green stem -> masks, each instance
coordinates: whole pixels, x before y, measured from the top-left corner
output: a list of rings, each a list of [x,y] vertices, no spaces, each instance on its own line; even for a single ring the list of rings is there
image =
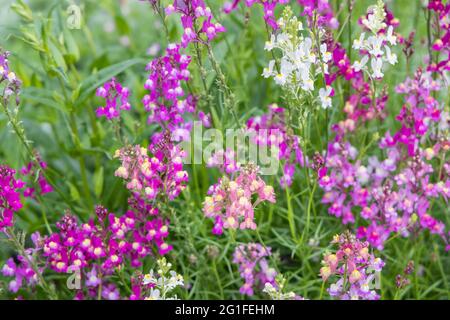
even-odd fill
[[[292,239],[297,242],[296,237],[296,231],[294,215],[292,203],[289,188],[286,188],[285,191],[286,191],[286,195],[288,210],[288,219],[291,235]]]

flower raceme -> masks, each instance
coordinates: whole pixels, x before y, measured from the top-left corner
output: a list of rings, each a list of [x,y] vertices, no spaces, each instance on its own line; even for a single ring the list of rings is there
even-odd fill
[[[128,87],[123,87],[121,83],[112,78],[111,80],[107,82],[102,86],[97,89],[96,95],[105,99],[107,104],[96,109],[97,117],[105,117],[109,120],[120,117],[120,110],[130,110],[131,107],[128,101],[130,93]]]
[[[369,252],[369,244],[366,242],[362,242],[356,239],[354,235],[347,232],[340,235],[336,235],[331,244],[338,246],[337,250],[325,254],[322,262],[323,266],[320,270],[320,275],[324,281],[328,281],[332,277],[338,278],[336,282],[330,285],[328,291],[331,296],[343,300],[377,300],[379,297],[374,288],[374,284],[376,273],[381,271],[384,265],[384,262]]]
[[[0,82],[4,87],[2,97],[4,100],[8,100],[11,95],[15,94],[16,98],[16,104],[19,105],[19,100],[18,95],[22,84],[20,80],[16,75],[10,68],[8,58],[10,54],[8,51],[4,51],[0,46]]]
[[[4,232],[5,228],[13,226],[14,222],[14,214],[23,207],[20,197],[20,190],[25,186],[24,182],[15,178],[16,171],[2,164],[0,167],[0,232]]]
[[[148,150],[137,145],[125,147],[116,151],[115,157],[121,160],[121,166],[116,170],[115,175],[122,178],[126,181],[126,187],[137,197],[149,203],[153,203],[158,197],[165,196],[171,200],[177,197],[181,191],[185,189],[185,184],[188,180],[188,173],[183,170],[182,158],[184,157],[184,152],[178,147],[173,145],[163,137],[161,143],[163,146],[159,150],[154,143],[152,148],[154,152],[152,157],[148,155]]]
[[[218,33],[225,32],[225,28],[218,22],[213,22],[214,18],[210,8],[206,6],[204,0],[178,0],[166,7],[165,11],[167,15],[177,12],[181,14],[181,23],[184,29],[184,32],[181,40],[181,44],[183,47],[187,47],[189,43],[198,42],[209,42],[216,38]]]
[[[173,248],[164,240],[168,235],[168,222],[162,219],[134,209],[128,210],[125,215],[119,216],[109,212],[101,206],[97,206],[96,210],[97,220],[92,219],[81,225],[73,215],[65,215],[57,225],[59,231],[44,238],[42,249],[42,253],[51,269],[59,273],[73,272],[78,271],[84,275],[86,292],[77,292],[77,298],[82,299],[87,292],[87,297],[91,296],[95,297],[98,293],[98,289],[102,287],[102,294],[111,298],[118,299],[117,291],[111,285],[110,277],[123,266],[128,265],[132,268],[140,267],[144,258],[154,253],[154,244],[158,249],[158,253],[162,256]]]
[[[290,7],[286,7],[281,18],[277,21],[280,26],[280,32],[271,35],[271,39],[265,43],[265,50],[270,51],[277,49],[281,51],[282,55],[279,65],[275,69],[276,60],[271,60],[268,66],[263,71],[262,76],[266,78],[273,77],[275,83],[283,87],[295,97],[306,94],[313,95],[315,88],[315,82],[318,75],[322,75],[323,80],[328,74],[328,64],[332,59],[332,55],[328,50],[326,43],[321,43],[318,48],[313,35],[309,36],[300,32],[304,30],[302,24],[293,13]],[[323,108],[327,108],[331,107],[331,97],[335,92],[328,86],[319,91],[320,100],[320,104]]]
[[[263,289],[264,286],[271,285],[275,287],[277,286],[275,279],[277,274],[276,270],[270,267],[266,258],[271,255],[271,247],[265,247],[258,243],[249,243],[237,246],[233,255],[233,263],[238,265],[240,274],[244,281],[244,283],[240,289],[240,293],[250,296],[254,295],[254,289]]]
[[[135,287],[134,291],[139,293],[136,298],[140,296],[145,300],[178,300],[177,296],[172,294],[171,292],[178,287],[184,286],[184,280],[182,276],[171,270],[172,264],[167,262],[165,258],[157,259],[158,268],[156,273],[152,269],[149,274],[145,274],[142,278],[140,286]]]
[[[418,229],[428,229],[433,233],[438,234],[448,243],[444,224],[433,217],[430,211],[431,200],[440,197],[448,200],[450,187],[448,166],[444,165],[440,175],[435,171],[440,169],[431,165],[432,160],[443,156],[450,148],[450,144],[445,133],[448,129],[448,114],[433,96],[433,92],[440,89],[439,81],[434,80],[429,73],[422,73],[419,69],[414,79],[410,79],[396,88],[399,93],[404,93],[406,102],[397,118],[401,128],[394,135],[388,131],[379,143],[379,147],[385,151],[385,157],[370,156],[366,159],[358,155],[358,151],[347,139],[345,133],[339,133],[334,141],[329,146],[325,166],[319,170],[319,185],[326,191],[321,202],[330,204],[329,213],[341,218],[344,224],[355,223],[354,213],[358,213],[368,224],[358,228],[357,236],[366,239],[373,246],[381,250],[385,242],[392,233],[398,233],[406,237]],[[438,176],[437,181],[433,182],[433,176]]]
[[[17,293],[20,288],[24,286],[27,287],[34,287],[38,282],[38,276],[32,267],[29,263],[29,261],[34,261],[38,255],[41,248],[41,238],[39,232],[37,232],[33,234],[32,233],[31,238],[35,247],[26,249],[24,253],[27,255],[27,258],[21,255],[17,255],[17,259],[9,258],[1,269],[1,273],[6,277],[10,277],[14,278],[8,283],[8,289],[10,292]],[[39,267],[39,271],[42,273],[44,271],[44,267]]]
[[[372,33],[366,40],[363,32],[358,39],[354,40],[353,45],[353,49],[358,50],[363,56],[361,60],[354,62],[353,67],[356,72],[362,70],[368,72],[373,79],[380,79],[384,77],[383,68],[383,63],[387,62],[392,65],[394,65],[398,62],[396,54],[392,52],[391,47],[397,44],[397,37],[394,33],[394,25],[387,25],[387,15],[383,1],[379,0],[377,5],[369,7],[368,11],[367,18],[362,19],[362,25]],[[370,71],[367,65],[370,60]]]
[[[260,0],[245,0],[245,6],[250,7],[257,3],[263,5],[264,15],[264,19],[267,25],[268,25],[273,29],[277,29],[279,27],[275,18],[275,10],[278,4],[285,4],[289,3],[289,0],[272,0],[268,1]],[[233,0],[233,2],[226,2],[223,9],[225,13],[229,13],[236,9],[241,0]]]
[[[186,95],[182,85],[190,79],[190,74],[188,67],[191,61],[190,57],[180,52],[181,48],[179,44],[169,44],[165,55],[150,62],[145,69],[150,72],[143,88],[149,90],[149,94],[145,95],[142,101],[146,111],[150,113],[148,120],[149,123],[156,123],[167,129],[175,132],[179,131],[183,131],[184,120],[182,116],[186,113],[191,113],[195,111],[196,103],[196,98],[191,95]]]
[[[283,275],[279,274],[275,276],[275,285],[272,284],[272,282],[266,282],[263,291],[265,293],[273,300],[305,300],[304,298],[298,295],[291,291],[292,292],[285,292],[285,286],[287,281],[285,277]]]
[[[275,203],[275,196],[273,187],[266,185],[264,181],[258,176],[258,168],[254,165],[250,164],[241,168],[235,175],[235,179],[227,176],[223,176],[218,183],[210,187],[208,194],[203,204],[203,211],[206,217],[214,219],[215,223],[212,232],[218,235],[222,234],[224,229],[256,229],[257,225],[254,221],[254,208],[260,203],[266,201]],[[256,200],[252,201],[253,195],[256,195]]]

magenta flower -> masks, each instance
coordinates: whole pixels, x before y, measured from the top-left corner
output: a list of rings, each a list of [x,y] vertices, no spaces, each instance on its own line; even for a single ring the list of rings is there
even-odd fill
[[[108,82],[107,82],[101,87],[96,90],[96,95],[103,98],[107,101],[106,102],[105,106],[98,107],[96,111],[97,117],[105,117],[109,120],[120,117],[120,110],[130,110],[131,107],[128,101],[129,95],[130,93],[128,88],[124,87],[113,78]]]
[[[23,207],[20,197],[20,191],[26,184],[20,180],[15,179],[16,171],[2,164],[0,167],[0,232],[4,231],[6,227],[11,227],[14,223],[14,214]]]
[[[253,165],[249,165],[241,168],[234,179],[225,176],[220,179],[218,183],[210,187],[208,194],[203,204],[203,211],[206,217],[213,218],[215,222],[214,223],[213,233],[219,235],[223,233],[222,228],[227,229],[250,229],[255,230],[257,226],[254,220],[254,208],[260,203],[266,201],[275,203],[275,196],[273,187],[267,186],[263,180],[258,176],[258,168]],[[256,201],[252,200],[253,195],[256,195]]]
[[[384,266],[384,262],[369,252],[369,244],[366,242],[361,242],[355,238],[355,236],[347,232],[343,234],[335,236],[331,243],[339,247],[332,253],[325,253],[322,263],[323,267],[320,270],[320,275],[325,282],[332,277],[337,278],[336,282],[330,285],[328,291],[331,296],[343,300],[376,300],[380,298],[375,289],[375,277],[376,273],[380,272]]]
[[[277,274],[276,269],[270,268],[266,258],[271,255],[271,247],[264,247],[260,244],[256,243],[248,243],[236,247],[233,256],[233,263],[238,265],[240,274],[244,281],[244,283],[240,288],[240,294],[251,296],[254,294],[254,289],[258,288],[262,290],[267,282],[276,287],[276,283],[275,278]]]

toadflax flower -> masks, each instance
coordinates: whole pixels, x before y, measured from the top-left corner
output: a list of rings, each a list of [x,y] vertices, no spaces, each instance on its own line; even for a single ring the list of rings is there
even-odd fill
[[[172,264],[167,262],[165,258],[157,259],[158,268],[156,273],[152,269],[149,274],[145,274],[142,279],[140,286],[140,295],[146,300],[177,300],[177,295],[172,295],[172,291],[179,287],[184,287],[184,280],[182,276],[171,270]]]
[[[244,280],[244,284],[240,287],[240,293],[250,296],[254,295],[254,291],[258,286],[261,289],[268,284],[274,286],[276,286],[275,278],[277,274],[276,270],[270,267],[266,258],[271,255],[271,247],[265,247],[258,243],[249,243],[237,246],[233,255],[233,262],[239,266],[239,271],[241,276]]]
[[[225,28],[220,23],[213,21],[214,19],[211,9],[207,6],[203,0],[175,0],[172,4],[168,5],[165,10],[166,14],[169,15],[176,12],[181,14],[181,22],[184,29],[183,35],[181,41],[181,46],[186,47],[189,43],[196,42],[209,42],[216,38],[219,33],[225,32]]]
[[[125,147],[116,151],[115,157],[121,159],[121,166],[116,170],[115,175],[125,180],[127,189],[133,192],[134,195],[150,203],[159,197],[166,197],[171,200],[177,197],[185,188],[185,184],[188,180],[188,173],[183,168],[182,160],[184,153],[178,146],[174,146],[165,134],[150,146],[153,151],[153,155],[149,156],[147,148],[143,148],[138,145]]]
[[[104,106],[98,107],[96,111],[97,117],[105,117],[109,120],[120,117],[120,110],[130,110],[131,107],[128,101],[129,95],[130,93],[128,88],[122,86],[120,82],[116,81],[113,77],[111,80],[107,82],[102,86],[97,89],[96,95],[105,99],[106,103]]]
[[[0,46],[0,83],[2,86],[2,93],[1,97],[6,101],[3,101],[7,106],[6,100],[7,102],[11,96],[14,95],[16,96],[16,104],[19,105],[19,92],[22,84],[20,80],[15,73],[10,67],[8,58],[10,54],[8,51],[4,51]]]
[[[340,235],[335,235],[331,243],[337,246],[337,250],[334,250],[325,254],[322,263],[322,267],[320,270],[320,275],[325,282],[332,278],[337,278],[336,282],[332,283],[328,289],[329,294],[333,297],[343,300],[376,300],[380,298],[375,289],[377,273],[381,271],[384,265],[384,262],[369,252],[369,244],[366,242],[362,242],[356,239],[356,237],[348,232]]]
[[[264,15],[264,19],[268,26],[269,26],[273,29],[278,29],[278,25],[275,16],[275,11],[276,7],[280,4],[285,4],[289,3],[289,0],[271,0],[267,1],[263,0],[245,0],[245,4],[248,8],[256,4],[261,4],[263,7]],[[236,9],[241,0],[234,0],[231,2],[226,2],[223,8],[225,13],[229,13]]]
[[[181,48],[179,44],[169,44],[165,55],[155,59],[146,66],[146,70],[150,72],[144,86],[149,92],[142,100],[145,109],[149,114],[148,123],[156,123],[173,132],[183,130],[184,121],[183,116],[186,113],[191,113],[195,111],[196,103],[196,97],[186,94],[183,86],[190,78],[190,74],[188,67],[191,61],[190,57],[180,52]]]
[[[0,232],[4,231],[6,227],[11,227],[14,223],[14,214],[23,207],[20,197],[21,194],[20,191],[25,185],[25,183],[15,178],[16,171],[12,169],[5,165],[0,165]]]
[[[227,176],[223,176],[218,183],[210,187],[206,198],[203,204],[203,212],[206,217],[213,218],[215,222],[213,230],[213,233],[219,235],[223,233],[223,228],[228,229],[256,229],[257,226],[254,220],[254,208],[260,203],[266,201],[275,203],[275,196],[273,187],[266,185],[264,181],[258,176],[258,167],[252,164],[249,164],[240,168],[234,179]],[[253,195],[257,197],[253,202]]]
[[[279,274],[275,277],[275,285],[274,285],[270,282],[266,282],[263,291],[265,293],[273,300],[305,300],[304,298],[298,295],[291,291],[292,292],[284,292],[285,286],[287,281],[285,277],[283,275]]]
[[[328,73],[328,64],[332,59],[332,55],[329,51],[326,43],[320,43],[319,47],[315,42],[313,34],[305,34],[302,23],[294,16],[291,7],[285,7],[282,17],[277,21],[280,27],[280,31],[272,35],[270,40],[265,46],[266,50],[271,51],[276,49],[281,51],[281,58],[278,65],[275,69],[276,60],[271,60],[268,67],[264,69],[262,75],[266,78],[272,77],[277,85],[281,86],[294,97],[298,97],[304,95],[313,95],[315,88],[316,80],[320,74],[322,79],[326,79]],[[334,92],[328,87],[320,91],[320,103],[323,108],[327,108],[331,106],[331,97]]]
[[[365,33],[362,33],[358,39],[354,40],[352,48],[358,50],[363,56],[360,61],[355,61],[353,65],[354,70],[357,72],[361,70],[368,72],[372,78],[379,79],[383,78],[383,63],[387,62],[392,65],[394,65],[398,62],[396,54],[391,51],[391,46],[395,46],[397,43],[397,37],[394,33],[394,26],[386,24],[387,16],[385,6],[382,0],[379,0],[376,5],[368,7],[367,17],[362,19],[362,24],[371,34],[366,40]]]

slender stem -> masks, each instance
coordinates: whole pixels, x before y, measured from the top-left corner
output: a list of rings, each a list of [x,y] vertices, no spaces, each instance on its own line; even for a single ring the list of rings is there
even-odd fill
[[[288,219],[291,235],[292,238],[295,242],[296,240],[296,231],[294,215],[293,209],[289,187],[288,187],[284,190],[286,190],[286,195],[288,210]]]

